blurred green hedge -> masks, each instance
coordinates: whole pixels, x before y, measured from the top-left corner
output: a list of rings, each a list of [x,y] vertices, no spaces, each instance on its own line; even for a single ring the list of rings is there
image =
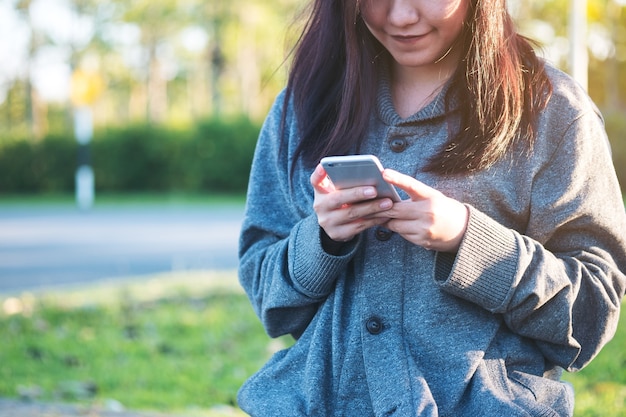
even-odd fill
[[[190,128],[178,128],[163,126],[139,125],[96,130],[90,148],[90,154],[98,191],[124,192],[129,191],[160,191],[193,192],[211,191],[242,192],[246,188],[254,149],[260,127],[244,117],[233,121],[211,120],[203,121]],[[38,142],[16,139],[0,138],[0,193],[71,192],[74,188],[74,177],[78,160],[78,146],[72,135],[49,136]]]
[[[603,113],[605,120],[605,124],[608,136],[611,143],[613,159],[619,181],[623,192],[626,197],[626,111],[615,110],[617,111],[607,112]]]
[[[76,142],[63,135],[52,135],[36,143],[28,140],[12,138],[8,139],[3,138],[0,142],[0,193],[25,193],[71,191],[74,186],[74,175],[76,168]]]
[[[219,191],[228,192],[242,192],[246,189],[254,149],[260,126],[245,118],[225,121],[216,119],[199,122],[190,128],[176,128],[169,126],[141,125],[96,130],[91,146],[91,157],[98,191],[124,192],[128,191],[189,192]],[[22,139],[0,137],[0,193],[26,193],[71,192],[74,188],[74,178],[77,161],[78,147],[72,135],[51,135],[38,142]],[[622,188],[626,191],[626,117],[622,111],[604,112],[607,131],[612,144],[613,157]]]

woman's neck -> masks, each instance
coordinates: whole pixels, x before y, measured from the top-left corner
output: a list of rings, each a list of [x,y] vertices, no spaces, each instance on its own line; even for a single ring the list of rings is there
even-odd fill
[[[420,110],[429,104],[436,96],[455,71],[459,61],[459,56],[452,51],[431,65],[416,67],[399,66],[395,61],[392,65],[391,84],[391,92],[394,105],[396,111],[400,117],[406,118]]]

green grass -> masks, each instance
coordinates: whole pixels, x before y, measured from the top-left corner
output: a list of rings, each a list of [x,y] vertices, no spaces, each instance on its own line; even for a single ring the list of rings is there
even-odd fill
[[[271,342],[265,334],[245,296],[226,282],[232,282],[233,278],[205,277],[207,282],[220,282],[224,285],[198,287],[199,277],[154,280],[149,282],[136,282],[130,286],[64,293],[14,296],[0,299],[4,312],[0,314],[0,333],[3,337],[0,352],[0,397],[10,397],[34,395],[37,400],[101,404],[111,400],[119,402],[127,409],[170,411],[196,411],[216,415],[214,410],[234,409],[238,387],[267,360],[273,350],[284,346],[279,342]]]
[[[85,404],[102,404],[113,399],[128,409],[182,412],[206,416],[239,415],[235,405],[238,387],[267,360],[272,352],[292,342],[287,338],[271,341],[265,334],[245,296],[238,287],[234,274],[188,273],[156,276],[152,279],[121,284],[109,283],[94,287],[59,292],[0,296],[0,365],[0,397],[32,396],[42,401],[64,401]],[[576,417],[614,417],[626,415],[626,318],[623,310],[621,325],[615,338],[588,367],[579,373],[565,375],[577,391]]]
[[[626,416],[626,302],[623,302],[619,327],[615,336],[589,365],[580,372],[572,374],[565,374],[564,378],[573,384],[576,394],[576,403],[575,416],[580,417],[611,417]]]

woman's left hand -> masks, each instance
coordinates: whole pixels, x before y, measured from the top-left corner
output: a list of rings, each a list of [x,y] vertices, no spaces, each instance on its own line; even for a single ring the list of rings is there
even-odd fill
[[[399,234],[405,239],[426,249],[447,252],[457,252],[467,227],[468,215],[468,208],[458,201],[447,197],[440,192],[411,177],[390,169],[384,169],[383,176],[385,180],[403,190],[409,195],[410,199],[397,203],[390,209],[380,214],[391,219],[387,222],[386,227]]]

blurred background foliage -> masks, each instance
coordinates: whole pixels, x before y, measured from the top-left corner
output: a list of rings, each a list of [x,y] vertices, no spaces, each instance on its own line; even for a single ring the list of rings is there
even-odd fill
[[[23,40],[13,58],[19,64],[0,63],[0,193],[72,192],[77,149],[73,134],[73,110],[86,105],[93,110],[95,131],[91,152],[98,190],[125,191],[135,190],[178,191],[245,190],[254,143],[261,122],[278,91],[284,86],[289,63],[289,54],[303,22],[300,17],[308,2],[301,0],[215,0],[101,1],[93,0],[0,0],[1,12],[13,18],[13,25],[21,30]],[[626,101],[626,0],[588,0],[589,93],[605,116],[621,183],[626,186],[625,105]],[[543,56],[568,72],[568,32],[569,0],[539,0],[531,2],[512,0],[509,7],[522,33],[539,41]],[[67,93],[52,95],[45,92],[47,84]]]

